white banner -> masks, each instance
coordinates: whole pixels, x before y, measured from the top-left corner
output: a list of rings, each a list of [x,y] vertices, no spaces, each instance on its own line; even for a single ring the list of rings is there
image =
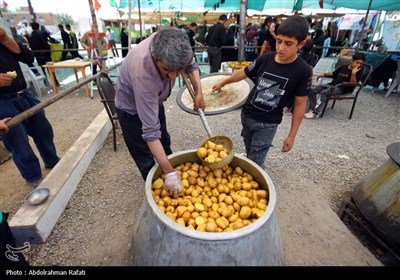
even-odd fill
[[[365,16],[363,15],[345,14],[347,15],[343,16],[339,25],[339,29],[342,30],[361,30]],[[372,21],[373,15],[370,14],[368,17],[367,22],[364,29],[368,29],[370,26]]]
[[[382,36],[383,36],[383,40],[389,51],[400,51],[400,21],[385,21]]]

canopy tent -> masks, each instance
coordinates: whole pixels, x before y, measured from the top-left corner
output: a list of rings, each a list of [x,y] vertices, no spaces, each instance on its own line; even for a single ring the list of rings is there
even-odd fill
[[[183,0],[179,1],[175,0],[140,0],[140,7],[145,9],[148,8],[152,8],[157,11],[158,10],[164,11],[169,10],[201,11],[219,10],[223,11],[236,12],[240,11],[240,0]],[[260,11],[274,9],[288,9],[292,10],[295,6],[306,8],[321,8],[320,0],[247,0],[247,9]],[[110,0],[110,3],[113,2],[112,6],[120,8],[124,8],[128,7],[129,0]],[[329,9],[333,9],[337,6],[328,3],[324,3],[323,7]],[[137,8],[139,4],[137,0],[131,0],[131,8]]]
[[[324,0],[324,3],[333,5],[337,7],[354,8],[352,9],[366,10],[370,9],[371,10],[378,10],[383,11],[383,10],[387,11],[400,10],[400,1],[398,0],[359,0],[352,1],[348,0]],[[370,2],[371,2],[371,6],[369,7]]]

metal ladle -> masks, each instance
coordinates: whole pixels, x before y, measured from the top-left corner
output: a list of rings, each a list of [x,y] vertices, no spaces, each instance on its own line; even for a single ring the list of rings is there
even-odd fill
[[[233,146],[231,139],[225,136],[213,136],[213,135],[207,121],[203,110],[199,107],[198,112],[204,127],[208,134],[209,138],[203,142],[201,146],[205,146],[207,141],[211,141],[217,144],[221,144],[228,152],[228,156],[218,162],[210,163],[205,161],[201,158],[203,164],[209,167],[213,170],[214,169],[221,168],[226,165],[230,164],[233,159],[234,155]],[[193,88],[185,73],[182,70],[180,73],[183,79],[184,83],[190,94],[190,95],[195,103],[195,96]]]

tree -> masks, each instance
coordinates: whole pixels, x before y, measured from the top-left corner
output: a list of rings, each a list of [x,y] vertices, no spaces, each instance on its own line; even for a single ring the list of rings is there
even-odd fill
[[[68,14],[65,14],[64,13],[57,15],[59,16],[61,20],[60,19],[60,24],[67,25],[65,24],[75,25],[75,22],[72,17]]]

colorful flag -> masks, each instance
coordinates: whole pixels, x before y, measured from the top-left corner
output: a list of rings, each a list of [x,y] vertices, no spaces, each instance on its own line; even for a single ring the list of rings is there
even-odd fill
[[[111,0],[109,1],[110,7],[114,7],[117,8],[117,4],[116,4],[115,0]]]
[[[4,1],[2,1],[2,5],[0,5],[0,8],[7,8],[8,5],[9,4]]]
[[[99,4],[98,0],[94,0],[94,6],[96,11],[98,11],[101,7],[100,2]]]
[[[323,9],[323,0],[320,0],[319,3],[320,8]]]
[[[303,0],[297,0],[297,1],[293,7],[293,11],[298,11],[302,10],[303,4]]]

